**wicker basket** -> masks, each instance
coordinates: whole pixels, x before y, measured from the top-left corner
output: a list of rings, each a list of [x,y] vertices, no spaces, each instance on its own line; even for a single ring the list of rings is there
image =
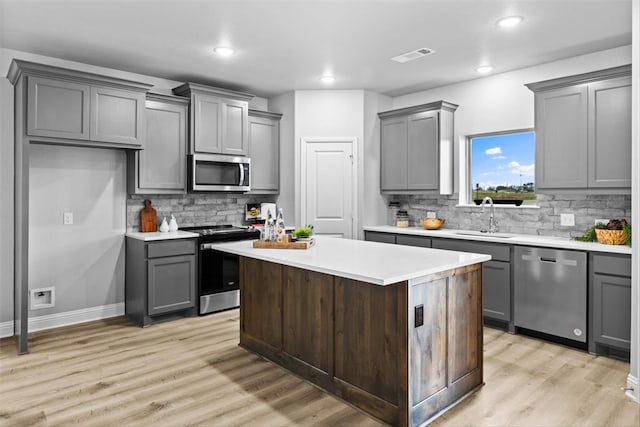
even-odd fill
[[[625,243],[626,237],[626,232],[623,230],[613,230],[599,229],[595,229],[597,240],[599,243],[611,245],[621,245]]]

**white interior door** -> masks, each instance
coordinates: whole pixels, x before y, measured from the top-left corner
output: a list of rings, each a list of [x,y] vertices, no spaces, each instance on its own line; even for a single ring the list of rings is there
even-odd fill
[[[345,139],[328,141],[324,140],[309,141],[303,139],[302,200],[302,217],[304,225],[313,224],[315,234],[349,238],[354,238],[355,194],[354,187],[355,181],[354,140]]]

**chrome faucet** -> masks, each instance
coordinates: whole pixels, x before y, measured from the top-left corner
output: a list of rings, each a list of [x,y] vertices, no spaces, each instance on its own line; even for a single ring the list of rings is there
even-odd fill
[[[482,228],[481,232],[486,232],[493,233],[498,232],[498,228],[497,223],[494,216],[494,206],[492,198],[487,196],[488,197],[484,197],[481,203],[481,207],[483,214],[485,211],[485,206],[487,202],[490,204],[490,213],[489,230],[483,229]]]

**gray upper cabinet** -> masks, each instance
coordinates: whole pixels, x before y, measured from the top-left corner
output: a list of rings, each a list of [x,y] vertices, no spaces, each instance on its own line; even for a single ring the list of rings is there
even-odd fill
[[[115,147],[139,149],[144,148],[145,136],[144,122],[145,124],[144,107],[145,93],[152,87],[148,84],[55,67],[18,60],[13,60],[8,77],[15,86],[22,77],[26,82],[26,137],[38,138],[38,142],[75,145]]]
[[[261,194],[275,194],[279,192],[279,159],[280,153],[279,149],[280,127],[281,114],[254,110],[249,109],[249,156],[251,159],[251,189],[250,193]]]
[[[453,158],[451,157],[453,140],[453,115],[457,105],[442,101],[379,113],[381,124],[381,192],[388,194],[406,194],[426,192],[439,192],[448,195],[451,191]]]
[[[118,89],[99,87],[91,87],[90,127],[90,140],[126,144],[136,147],[142,147],[145,141],[144,115],[145,97],[144,93],[126,91]]]
[[[27,121],[27,134],[33,136],[40,136],[56,138],[65,138],[85,140],[89,140],[89,120],[90,86],[83,84],[31,76],[28,80]]]
[[[588,185],[592,188],[599,187],[609,188],[616,187],[631,188],[631,158],[630,154],[631,146],[631,77],[626,77],[602,81],[590,84],[588,97],[589,131],[588,145],[589,167]]]
[[[248,155],[248,101],[254,97],[249,94],[191,83],[186,83],[173,89],[174,94],[190,98],[190,140],[189,153],[211,153],[244,156]]]
[[[535,184],[536,190],[547,188],[583,188],[587,186],[587,174],[588,158],[585,144],[587,140],[587,87],[583,85],[574,87],[566,87],[537,94],[535,98],[536,141],[535,160]]]
[[[167,194],[184,193],[186,189],[186,152],[188,108],[188,100],[180,97],[156,94],[148,94],[145,106],[146,122],[146,140],[145,149],[128,153],[128,189],[129,193],[143,194],[147,193],[158,194]]]
[[[631,184],[631,94],[630,65],[525,85],[535,93],[536,169],[536,191],[542,192],[563,189],[589,190],[593,192],[616,189],[630,190]]]

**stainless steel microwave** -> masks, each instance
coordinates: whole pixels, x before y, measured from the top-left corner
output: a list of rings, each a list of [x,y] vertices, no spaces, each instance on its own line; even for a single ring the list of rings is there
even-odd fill
[[[250,190],[251,166],[250,158],[210,154],[194,154],[188,156],[188,181],[189,191],[195,191],[245,192]]]

